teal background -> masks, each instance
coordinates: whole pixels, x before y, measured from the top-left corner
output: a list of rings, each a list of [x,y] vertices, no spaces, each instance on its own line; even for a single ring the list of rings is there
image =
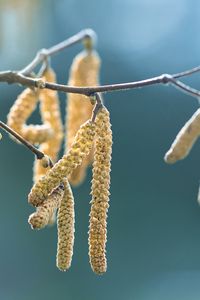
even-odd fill
[[[45,299],[88,300],[108,299],[113,300],[196,300],[200,298],[200,209],[196,201],[199,184],[199,161],[200,145],[198,140],[187,159],[172,166],[164,164],[163,157],[177,133],[198,107],[197,100],[181,93],[172,87],[155,86],[137,90],[111,93],[105,95],[105,102],[111,114],[114,142],[113,147],[111,196],[108,223],[108,239],[107,248],[108,270],[106,274],[100,277],[92,273],[88,260],[87,230],[88,230],[91,170],[84,185],[74,190],[76,217],[75,245],[72,268],[64,274],[55,268],[56,245],[56,226],[38,232],[32,231],[27,222],[29,214],[34,210],[27,204],[27,196],[32,184],[32,173],[33,155],[21,146],[14,143],[4,131],[0,147],[0,192],[1,198],[0,223],[0,300],[41,300]],[[200,52],[200,2],[193,0],[102,0],[34,1],[0,1],[0,69],[19,69],[25,66],[34,56],[38,49],[51,46],[69,37],[84,28],[91,27],[98,33],[98,50],[102,59],[101,84],[139,80],[164,73],[178,72],[198,65]],[[52,64],[56,71],[59,83],[66,83],[72,58],[82,49],[82,45],[77,45],[52,58]],[[17,95],[23,88],[1,84],[1,100],[0,119],[6,121],[6,116]],[[199,75],[197,74],[182,80],[199,89]],[[65,108],[65,94],[60,94],[63,117]],[[31,120],[39,122],[36,112]]]

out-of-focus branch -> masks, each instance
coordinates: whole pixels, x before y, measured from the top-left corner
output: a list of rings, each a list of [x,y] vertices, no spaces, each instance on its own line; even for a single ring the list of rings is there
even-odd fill
[[[91,29],[86,29],[81,31],[73,36],[62,42],[53,46],[48,49],[43,49],[39,50],[35,57],[25,68],[20,71],[20,74],[25,75],[25,76],[30,74],[38,65],[46,60],[51,56],[58,53],[71,46],[82,41],[87,49],[87,47],[91,48],[93,44],[94,45],[96,39],[96,35],[94,31]]]
[[[176,79],[183,77],[188,76],[200,71],[200,66],[178,73],[170,75],[171,74],[164,74],[154,77],[138,81],[131,82],[97,86],[87,87],[77,87],[47,82],[39,78],[33,78],[28,76],[40,63],[44,63],[49,57],[61,51],[70,46],[82,41],[86,49],[90,51],[94,44],[95,39],[96,35],[94,31],[90,29],[85,29],[68,39],[48,49],[41,49],[37,54],[30,64],[29,64],[23,69],[19,71],[8,71],[0,72],[0,82],[5,82],[9,84],[13,84],[16,83],[24,86],[40,88],[42,89],[45,88],[62,92],[69,93],[73,93],[82,94],[88,96],[93,96],[94,94],[133,89],[140,88],[157,84],[170,84],[182,91],[194,97],[199,98],[200,96],[200,91],[193,88]]]

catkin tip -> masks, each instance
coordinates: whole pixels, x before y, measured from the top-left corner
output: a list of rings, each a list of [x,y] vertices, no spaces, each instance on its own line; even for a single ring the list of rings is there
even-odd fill
[[[30,216],[28,220],[29,224],[31,225],[32,229],[41,229],[45,227],[45,226],[49,224],[49,220],[51,222],[52,217],[55,211],[59,206],[62,198],[64,194],[64,191],[62,185],[57,188],[57,189],[53,191],[51,195],[47,196],[49,197],[44,201],[44,203],[37,207],[36,211],[32,214]]]
[[[164,161],[169,164],[175,164],[173,163],[177,162],[178,158],[177,159],[176,154],[175,156],[171,150],[170,150],[165,154],[164,159]]]
[[[29,225],[30,224],[32,229],[37,230],[39,230],[43,228],[44,226],[41,225],[42,222],[41,221],[43,220],[39,219],[38,221],[37,215],[36,217],[35,213],[33,213],[29,216],[28,221]]]

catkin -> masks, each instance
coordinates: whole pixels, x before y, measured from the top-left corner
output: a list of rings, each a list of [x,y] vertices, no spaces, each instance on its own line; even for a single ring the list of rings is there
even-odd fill
[[[99,79],[100,59],[98,55],[95,51],[87,52],[88,51],[83,51],[74,58],[71,68],[70,73],[69,80],[68,84],[74,86],[97,86],[99,83]],[[66,123],[66,151],[71,148],[74,138],[77,132],[81,125],[85,122],[91,117],[93,106],[90,101],[89,97],[79,94],[74,94],[70,93],[72,94],[68,94],[67,104]],[[86,173],[87,166],[92,162],[93,158],[93,151],[83,160],[82,164],[75,169],[71,175],[69,179],[70,183],[74,185],[78,185],[84,180]]]
[[[66,271],[71,265],[72,258],[73,254],[74,236],[74,230],[75,232],[74,225],[75,220],[74,213],[74,200],[71,188],[69,183],[68,180],[65,180],[64,185],[64,195],[61,201],[61,203],[58,210],[57,219],[58,238],[56,263],[58,268],[62,271]]]
[[[105,248],[107,239],[107,213],[109,206],[109,195],[111,162],[112,144],[112,134],[110,121],[109,114],[108,110],[104,107],[98,114],[96,118],[96,132],[94,150],[93,176],[91,193],[92,195],[90,216],[89,235],[89,254],[90,262],[92,269],[95,273],[100,274],[106,272],[107,267],[106,252]]]
[[[61,114],[59,105],[59,101],[57,92],[49,89],[45,89],[40,91],[40,111],[42,120],[45,125],[50,127],[53,131],[53,135],[45,142],[40,145],[39,150],[49,156],[53,162],[56,162],[57,160],[58,153],[60,149],[63,137],[63,128],[61,118]],[[36,159],[34,163],[34,181],[36,182],[41,176],[45,175],[48,169],[43,167],[41,160]],[[47,68],[43,75],[43,80],[50,82],[56,82],[56,76],[54,72],[51,68]]]
[[[179,160],[184,159],[189,153],[192,147],[196,140],[200,135],[200,109],[198,109],[183,127],[180,131],[176,137],[176,138],[168,152],[166,153],[164,158],[167,163],[174,163]]]
[[[27,120],[31,114],[35,109],[38,102],[39,91],[36,91],[32,89],[28,88],[26,88],[18,97],[14,104],[11,108],[9,113],[7,117],[7,123],[9,127],[10,127],[25,138],[28,141],[34,144],[38,143],[39,144],[43,142],[51,137],[53,133],[50,126],[48,124],[38,125],[27,125],[25,124]]]
[[[70,150],[42,177],[34,184],[28,197],[29,203],[35,206],[40,205],[51,192],[63,181],[65,177],[68,177],[77,166],[81,164],[82,160],[88,155],[91,149],[93,143],[95,132],[95,123],[89,120],[81,126],[76,135],[74,141]]]
[[[30,215],[28,221],[32,228],[35,229],[41,229],[45,227],[49,222],[55,210],[59,207],[64,194],[64,190],[63,186],[60,186],[54,190],[51,195],[49,195],[47,199],[38,207],[37,208],[36,212]]]

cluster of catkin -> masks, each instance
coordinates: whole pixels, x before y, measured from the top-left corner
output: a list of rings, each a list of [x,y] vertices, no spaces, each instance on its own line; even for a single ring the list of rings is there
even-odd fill
[[[167,163],[172,164],[180,160],[185,158],[189,153],[193,146],[195,142],[200,136],[200,107],[186,123],[182,128],[176,137],[170,148],[167,153],[166,153],[164,158]],[[199,205],[200,203],[200,187],[199,190],[198,198]]]
[[[8,125],[28,141],[38,146],[40,151],[46,155],[41,159],[35,159],[33,169],[33,186],[28,196],[29,203],[34,206],[36,210],[29,217],[28,221],[33,229],[41,229],[57,221],[57,230],[58,236],[56,264],[60,270],[65,271],[70,267],[73,255],[75,215],[74,210],[74,199],[70,184],[79,185],[85,177],[88,165],[93,164],[93,175],[91,193],[92,197],[89,227],[89,257],[92,270],[99,275],[107,270],[106,252],[107,230],[107,213],[109,205],[109,196],[111,161],[112,143],[112,134],[109,113],[102,103],[93,115],[94,101],[84,95],[76,94],[69,94],[67,99],[65,144],[64,155],[58,160],[58,156],[63,138],[63,128],[57,92],[46,89],[32,89],[28,88],[19,95],[8,115]],[[70,71],[68,84],[74,86],[97,86],[99,82],[100,59],[97,53],[91,49],[87,49],[74,58]],[[38,103],[42,122],[42,125],[27,125],[26,122],[36,108]],[[42,79],[48,82],[56,82],[55,72],[48,66],[43,72]],[[53,166],[48,163],[49,159],[53,162]]]
[[[42,177],[36,182],[32,188],[28,198],[30,203],[37,207],[44,207],[48,202],[49,197],[59,189],[61,189],[64,182],[89,154],[93,146],[94,148],[93,176],[92,185],[92,195],[89,232],[89,252],[91,267],[98,274],[103,274],[106,270],[106,244],[107,234],[106,223],[109,197],[110,175],[110,167],[112,143],[112,135],[110,123],[109,113],[104,106],[98,113],[95,122],[88,120],[78,130],[71,147],[67,153]],[[58,268],[62,270],[66,270],[71,262],[73,243],[74,223],[73,198],[70,187],[68,182],[63,185],[67,200],[62,200],[59,206],[57,199],[55,202],[55,208],[58,203],[58,241],[57,264]],[[50,210],[53,207],[48,208],[48,215]],[[66,268],[66,261],[68,265]]]

